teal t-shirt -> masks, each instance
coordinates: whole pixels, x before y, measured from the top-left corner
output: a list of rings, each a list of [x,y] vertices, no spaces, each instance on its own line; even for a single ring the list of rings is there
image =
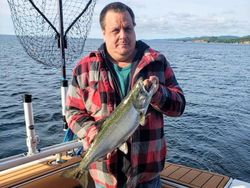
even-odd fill
[[[127,94],[128,87],[129,83],[129,75],[131,70],[131,66],[132,64],[127,65],[129,66],[123,67],[119,67],[118,65],[114,64],[113,63],[114,70],[115,70],[118,77],[120,88],[123,96],[124,98]]]

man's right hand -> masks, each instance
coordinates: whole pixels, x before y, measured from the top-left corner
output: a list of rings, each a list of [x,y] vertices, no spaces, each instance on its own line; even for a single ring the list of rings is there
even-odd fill
[[[96,126],[92,126],[90,127],[89,127],[87,131],[87,135],[82,141],[84,150],[87,150],[90,146],[90,145],[94,140],[98,132],[98,130]]]
[[[90,146],[91,144],[94,140],[98,132],[98,130],[96,126],[92,126],[90,127],[89,127],[87,131],[88,133],[87,132],[87,137],[84,137],[86,138],[82,140],[84,150],[86,151]],[[117,150],[112,151],[114,152],[109,153],[106,155],[106,159],[110,159],[110,158],[112,154],[113,153],[117,151]]]

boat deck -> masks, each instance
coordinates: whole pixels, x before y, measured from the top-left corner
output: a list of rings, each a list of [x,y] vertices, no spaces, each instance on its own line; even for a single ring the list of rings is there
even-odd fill
[[[0,172],[0,188],[15,187],[30,188],[37,187],[35,188],[48,187],[58,187],[62,188],[75,187],[79,187],[79,183],[72,179],[65,179],[60,176],[63,170],[73,165],[77,165],[77,163],[82,159],[78,157],[70,158],[64,157],[65,160],[68,160],[65,163],[53,165],[50,163],[54,160],[51,159],[46,161],[24,166],[9,170],[6,172]],[[197,188],[224,188],[231,178],[218,174],[213,173],[184,166],[170,163],[166,163],[164,170],[161,172],[162,188],[182,188],[186,187]]]
[[[77,165],[80,161],[81,159],[80,157],[76,157],[70,158],[65,156],[62,158],[66,161],[65,162],[61,164],[53,164],[53,163],[55,159],[49,159],[45,161],[21,167],[17,167],[13,169],[7,170],[7,173],[3,173],[3,175],[0,171],[0,187],[3,188],[11,187],[32,188],[57,187],[64,188],[79,187],[79,185],[78,181],[71,179],[61,178],[60,174],[61,176],[62,171],[71,166],[75,164]]]
[[[226,176],[210,172],[196,169],[180,165],[170,163],[166,163],[165,166],[164,170],[161,172],[161,176],[163,188],[172,188],[179,187],[184,186],[182,187],[199,188],[224,188],[228,182],[229,182],[230,178]]]

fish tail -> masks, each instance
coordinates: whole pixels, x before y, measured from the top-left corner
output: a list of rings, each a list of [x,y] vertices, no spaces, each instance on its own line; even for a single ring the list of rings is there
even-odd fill
[[[88,170],[79,170],[79,168],[77,167],[72,168],[74,169],[69,169],[63,172],[61,176],[65,178],[74,179],[78,180],[78,181],[81,185],[84,188],[94,188],[95,186],[94,180],[93,179],[90,174]]]

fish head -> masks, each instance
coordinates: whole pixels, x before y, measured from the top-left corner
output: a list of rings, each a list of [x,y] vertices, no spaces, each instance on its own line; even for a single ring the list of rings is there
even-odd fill
[[[132,94],[133,100],[133,104],[136,110],[144,114],[146,114],[146,112],[151,101],[153,95],[153,91],[156,86],[155,84],[152,84],[150,88],[148,89],[146,89],[142,78],[138,79],[133,89]]]

